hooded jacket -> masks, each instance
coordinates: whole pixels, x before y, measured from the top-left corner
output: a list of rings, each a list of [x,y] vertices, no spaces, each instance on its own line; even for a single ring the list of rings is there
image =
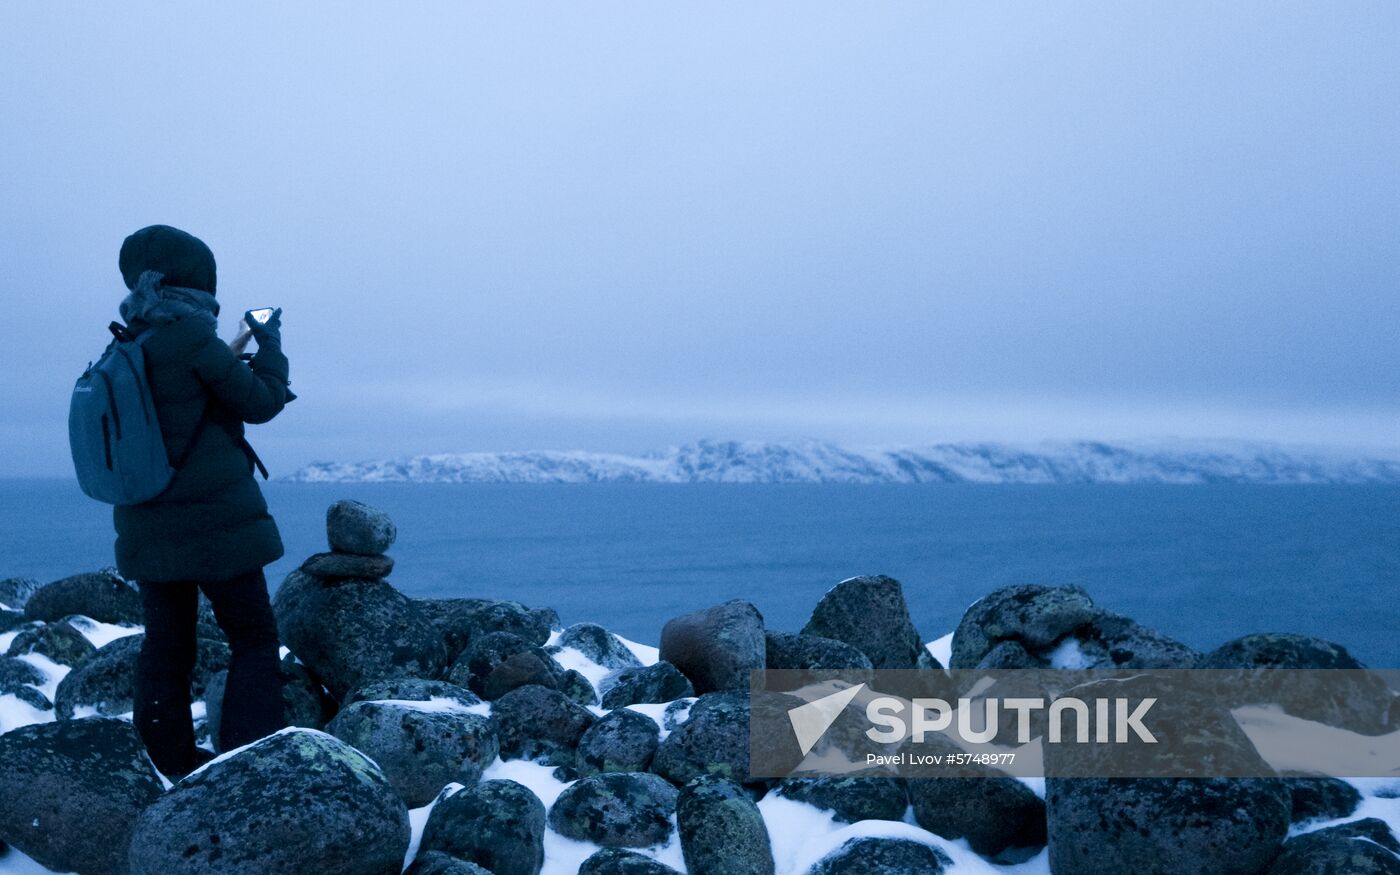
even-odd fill
[[[123,576],[138,581],[223,580],[253,571],[283,556],[281,537],[255,480],[251,453],[244,438],[244,423],[266,423],[279,413],[287,401],[288,361],[278,346],[261,347],[249,364],[238,358],[216,334],[217,302],[206,290],[164,284],[160,271],[147,270],[127,280],[134,288],[120,309],[131,331],[152,333],[143,342],[148,380],[167,451],[176,472],[167,490],[144,504],[114,507],[117,567]]]

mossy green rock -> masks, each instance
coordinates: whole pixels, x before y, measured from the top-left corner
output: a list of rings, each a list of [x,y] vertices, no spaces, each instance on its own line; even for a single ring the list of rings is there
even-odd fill
[[[8,655],[17,656],[33,653],[38,653],[59,664],[74,667],[96,653],[97,649],[84,635],[66,621],[55,621],[34,626],[20,631],[12,641],[7,651]]]
[[[257,872],[261,875],[297,875],[311,871],[353,875],[387,875],[400,871],[410,838],[407,810],[378,767],[358,751],[327,734],[295,728],[269,736],[187,776],[142,813],[129,846],[132,875],[207,875]]]
[[[24,852],[51,870],[96,875],[128,872],[126,850],[141,811],[162,795],[162,784],[131,724],[117,719],[97,718],[84,720],[28,725],[0,735],[0,839]]]
[[[611,772],[633,772],[647,769],[659,745],[659,726],[650,718],[634,711],[622,709],[610,712],[600,719],[585,732],[579,741],[575,765],[578,772],[583,775]]]

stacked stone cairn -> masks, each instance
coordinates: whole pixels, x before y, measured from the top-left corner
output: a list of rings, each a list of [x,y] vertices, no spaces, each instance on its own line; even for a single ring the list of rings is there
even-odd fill
[[[770,630],[756,606],[740,599],[673,617],[660,632],[660,660],[646,665],[620,638],[593,623],[562,627],[554,611],[491,598],[409,598],[389,584],[396,529],[386,513],[341,500],[326,515],[330,550],[311,557],[279,585],[273,603],[284,645],[283,686],[289,728],[225,755],[171,785],[151,766],[129,721],[137,633],[96,648],[87,638],[102,624],[140,624],[139,592],[111,572],[80,575],[40,587],[32,581],[0,580],[0,631],[9,642],[0,661],[0,695],[31,709],[36,721],[0,734],[0,838],[51,869],[95,875],[336,873],[340,875],[539,875],[549,833],[598,846],[577,870],[582,875],[675,875],[658,857],[679,856],[694,875],[927,875],[988,870],[1045,853],[1054,875],[1400,873],[1400,844],[1382,820],[1350,819],[1364,799],[1350,783],[1309,776],[1210,781],[1049,779],[1043,794],[995,769],[978,778],[922,779],[879,777],[756,779],[749,774],[751,708],[768,706],[748,693],[752,669],[922,669],[946,679],[913,623],[900,582],[883,576],[853,577],[828,590],[800,631]],[[1069,642],[1087,667],[1362,667],[1339,645],[1295,635],[1248,635],[1204,654],[1099,606],[1075,587],[1016,586],[992,592],[963,614],[950,648],[953,668],[1049,667]],[[819,809],[839,823],[876,823],[797,872],[779,865],[759,801],[770,795]],[[192,691],[205,707],[200,736],[216,738],[227,646],[205,615]],[[1372,736],[1397,731],[1400,707],[1371,690],[1339,691],[1327,716]],[[526,774],[533,767],[565,783],[549,803],[504,774]],[[983,860],[969,870],[926,834],[960,843]],[[421,839],[407,867],[411,808],[420,810]],[[1300,823],[1342,822],[1290,837]]]

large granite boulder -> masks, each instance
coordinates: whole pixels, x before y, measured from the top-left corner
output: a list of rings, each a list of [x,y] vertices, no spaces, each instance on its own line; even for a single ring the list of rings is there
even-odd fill
[[[1015,862],[1031,856],[1030,851],[1044,847],[1047,839],[1046,807],[1043,801],[1022,782],[987,768],[983,777],[910,778],[906,783],[916,822],[930,832],[951,840],[966,839],[973,850],[981,855],[998,861]]]
[[[604,848],[587,858],[579,868],[577,875],[678,875],[676,870],[640,853],[618,848]]]
[[[61,665],[76,666],[94,654],[97,649],[82,633],[66,620],[46,623],[39,623],[22,630],[14,637],[6,655],[15,656],[37,653]]]
[[[303,729],[288,729],[267,737],[191,773],[142,812],[130,844],[131,875],[168,875],[173,872],[201,875],[256,872],[260,875],[298,875],[309,871],[356,875],[382,875],[400,871],[410,838],[407,810],[378,767],[361,753],[327,734]]]
[[[770,631],[765,636],[766,668],[771,669],[796,670],[854,670],[869,671],[874,667],[869,658],[859,649],[840,640],[807,634],[795,634]]]
[[[552,647],[556,649],[569,648],[579,651],[584,657],[596,664],[613,669],[640,667],[642,663],[626,644],[617,636],[607,631],[604,627],[591,623],[578,623],[565,629]]]
[[[773,875],[775,868],[767,827],[754,801],[740,785],[728,780],[702,776],[686,784],[677,800],[677,819],[682,851],[688,871],[729,875]]]
[[[837,640],[852,646],[865,655],[875,669],[907,669],[933,667],[912,622],[900,583],[893,578],[879,575],[851,578],[840,583],[824,594],[801,634]]]
[[[1085,591],[1077,586],[1054,587],[1035,585],[1017,585],[1001,588],[978,600],[966,610],[954,634],[950,667],[954,669],[975,669],[996,645],[1004,641],[1014,641],[1030,653],[1042,653],[1098,616],[1099,610]]]
[[[106,716],[116,716],[133,711],[137,661],[144,638],[144,633],[118,638],[106,644],[68,673],[57,687],[54,704],[57,715],[64,720],[90,712]],[[198,638],[196,663],[191,678],[191,694],[193,699],[204,699],[209,683],[217,673],[227,669],[231,653],[226,643]]]
[[[492,704],[492,719],[496,725],[501,758],[541,760],[552,765],[572,767],[575,761],[575,751],[583,734],[598,720],[591,711],[571,700],[562,692],[537,685],[528,685],[513,690]]]
[[[1269,867],[1265,875],[1400,875],[1400,842],[1385,822],[1376,818],[1367,818],[1296,836],[1285,843],[1282,851]]]
[[[586,776],[572,783],[561,793],[549,811],[548,824],[558,833],[572,839],[591,842],[606,847],[645,847],[665,842],[671,833],[671,817],[676,812],[677,789],[656,775],[638,772],[609,772]]]
[[[747,695],[740,693],[711,693],[698,698],[690,709],[688,718],[662,741],[652,761],[652,771],[680,786],[699,776],[715,776],[739,782],[748,780],[750,747],[749,730],[749,704]]]
[[[47,681],[46,675],[29,662],[13,657],[0,657],[0,695],[11,695],[41,711],[52,710],[52,704],[39,688],[45,685]]]
[[[869,820],[901,821],[909,805],[909,795],[903,779],[892,777],[869,777],[832,776],[816,778],[790,778],[782,780],[774,790],[779,796],[803,802],[832,812],[836,820],[847,823]]]
[[[447,664],[447,653],[441,634],[414,601],[404,596],[386,582],[353,580],[336,583],[293,571],[279,588],[273,603],[281,640],[337,699],[363,683],[394,678],[438,676]]]
[[[467,650],[460,655],[448,670],[447,679],[489,700],[495,700],[518,687],[533,684],[559,690],[564,679],[564,670],[545,649],[511,632],[489,632],[477,636]]]
[[[532,644],[542,646],[546,644],[554,627],[559,624],[558,614],[552,609],[532,609],[513,601],[476,598],[432,598],[414,600],[441,632],[447,645],[450,660],[454,660],[467,649],[475,638],[490,632],[509,632],[519,636]]]
[[[1286,773],[1285,783],[1290,791],[1291,801],[1291,822],[1296,823],[1318,820],[1332,820],[1350,816],[1361,805],[1362,795],[1350,784],[1337,778]]]
[[[328,543],[333,551],[368,556],[374,556],[385,553],[397,538],[397,528],[387,513],[357,501],[347,499],[335,502],[328,508],[326,522]]]
[[[607,675],[601,684],[602,707],[610,710],[635,704],[662,703],[695,696],[693,685],[674,665],[662,660],[648,666],[633,668],[624,668]]]
[[[0,840],[21,850],[49,869],[91,875],[127,872],[126,850],[141,811],[161,796],[163,786],[130,722],[96,717],[85,720],[27,725],[0,735]]]
[[[633,711],[619,709],[608,713],[586,730],[578,742],[575,769],[581,776],[609,772],[638,772],[648,769],[659,745],[659,726],[651,718]]]
[[[849,840],[810,869],[807,875],[938,875],[952,871],[952,860],[937,848],[908,839],[872,837],[862,837]]]
[[[538,875],[543,865],[544,853],[543,843],[546,824],[545,808],[539,799],[520,783],[506,780],[488,780],[441,797],[434,805],[424,829],[419,851],[440,851],[480,865],[494,875]]]
[[[750,671],[765,669],[765,642],[762,616],[751,603],[741,600],[732,601],[673,618],[664,625],[661,637],[660,658],[672,664],[690,679],[697,693],[750,689]]]
[[[493,875],[489,871],[471,862],[457,858],[439,851],[428,851],[416,855],[411,865],[403,871],[403,875]]]
[[[372,758],[380,767],[391,785],[409,807],[417,808],[429,803],[445,785],[454,782],[471,785],[480,778],[483,769],[496,759],[499,747],[492,720],[453,702],[415,702],[408,700],[363,700],[344,706],[328,726],[329,732]]]
[[[144,621],[141,597],[138,591],[113,571],[105,570],[100,572],[79,574],[44,585],[30,595],[24,606],[24,612],[29,619],[53,622],[73,614],[83,615],[102,622],[118,624],[140,624]]]

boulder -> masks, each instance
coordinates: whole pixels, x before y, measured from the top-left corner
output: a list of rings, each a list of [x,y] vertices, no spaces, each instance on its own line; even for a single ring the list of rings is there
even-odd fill
[[[361,753],[328,734],[294,727],[272,734],[207,765],[185,777],[141,814],[130,844],[131,875],[239,873],[256,872],[260,875],[294,875],[308,871],[334,872],[340,875],[379,875],[399,871],[409,844],[410,832],[407,810],[376,765]]]
[[[476,598],[447,598],[443,599],[417,599],[417,603],[442,633],[447,644],[450,658],[454,660],[465,651],[475,638],[490,632],[512,632],[534,645],[545,646],[559,618],[552,609],[531,609],[517,602]]]
[[[468,708],[481,705],[483,701],[469,690],[446,681],[417,678],[396,678],[367,683],[354,689],[343,699],[343,707],[359,701],[404,700],[419,702],[430,702],[434,700],[447,700]]]
[[[493,875],[488,871],[473,863],[449,855],[439,851],[429,851],[416,855],[411,865],[403,871],[403,875]]]
[[[802,670],[871,670],[873,666],[869,658],[858,648],[837,639],[805,634],[795,634],[767,631],[765,637],[766,668],[771,669]]]
[[[810,869],[807,875],[938,875],[952,870],[952,861],[940,849],[908,839],[865,837],[850,839]]]
[[[646,667],[621,669],[608,675],[602,683],[602,707],[610,710],[634,704],[661,703],[694,696],[694,689],[689,680],[672,664],[663,660]]]
[[[120,624],[141,624],[144,620],[140,593],[113,571],[105,570],[100,572],[79,574],[44,585],[30,595],[24,607],[25,614],[31,619],[53,622],[72,614],[80,614],[102,622]]]
[[[782,780],[776,789],[778,795],[831,811],[838,822],[853,823],[864,820],[878,820],[901,821],[909,805],[908,792],[902,779],[891,777],[847,777],[834,776],[817,778],[791,778]]]
[[[537,685],[529,685],[512,690],[493,704],[492,719],[496,723],[501,758],[540,760],[555,766],[573,766],[575,759],[575,750],[582,736],[598,720],[592,712],[571,700],[561,692]]]
[[[315,678],[289,654],[280,663],[280,676],[285,719],[288,726],[319,730],[324,729],[327,721],[334,715],[336,708],[334,701]],[[227,677],[227,671],[221,671],[211,676],[205,690],[204,697],[206,708],[205,728],[215,751],[222,752],[219,737],[222,715],[222,703]]]
[[[604,848],[587,858],[579,868],[577,875],[679,875],[676,870],[640,853],[617,848]]]
[[[328,543],[333,551],[368,556],[374,556],[385,553],[394,542],[397,535],[396,526],[387,513],[357,501],[347,499],[335,502],[328,508],[326,522]]]
[[[673,618],[664,625],[661,637],[660,658],[672,664],[690,679],[697,693],[750,689],[750,671],[765,669],[765,642],[762,616],[751,603],[741,600],[732,600],[722,604]]]
[[[362,683],[393,678],[438,676],[446,665],[446,650],[440,633],[414,602],[383,581],[348,581],[336,585],[300,572],[292,572],[281,585],[273,602],[281,640],[338,699]]]
[[[1101,613],[1087,593],[1077,586],[1054,587],[1035,585],[1015,585],[999,589],[977,601],[965,612],[954,634],[950,667],[954,669],[975,668],[998,643],[1009,640],[1017,642],[1030,654],[1046,652],[1059,641],[1087,624]]]
[[[569,785],[550,808],[548,822],[555,831],[566,837],[609,847],[645,847],[665,842],[671,833],[671,817],[676,812],[677,789],[656,775],[638,772],[610,772],[586,776]]]
[[[326,728],[329,732],[367,755],[377,763],[391,785],[409,807],[416,808],[428,804],[448,783],[474,784],[480,777],[483,769],[497,758],[498,742],[492,722],[488,717],[468,712],[454,700],[418,703],[405,700],[364,700],[344,706]]]
[[[1368,735],[1382,735],[1396,730],[1393,715],[1397,698],[1383,677],[1370,672],[1341,645],[1307,636],[1279,633],[1252,634],[1233,640],[1201,657],[1197,667],[1205,669],[1300,669],[1339,670],[1336,675],[1321,671],[1284,673],[1284,678],[1252,671],[1240,677],[1241,694],[1236,704],[1278,705],[1287,714]]]
[[[662,741],[653,759],[651,770],[678,785],[683,785],[699,776],[709,775],[741,782],[746,781],[749,773],[749,703],[746,695],[711,693],[698,698],[691,707],[687,719]]]
[[[683,856],[688,871],[718,875],[773,875],[775,868],[770,841],[766,825],[756,805],[744,789],[732,781],[702,776],[686,784],[677,801],[677,821]]]
[[[0,695],[11,695],[42,711],[52,710],[53,705],[38,687],[44,686],[47,681],[45,674],[26,661],[13,657],[0,657]]]
[[[591,707],[599,704],[599,698],[591,682],[577,670],[567,669],[559,676],[558,689],[573,701],[586,707]]]
[[[1085,658],[1086,667],[1108,669],[1191,669],[1200,657],[1199,653],[1187,645],[1125,617],[1106,611],[1101,612],[1079,632],[1081,652]]]
[[[1350,784],[1337,778],[1318,776],[1291,775],[1283,780],[1291,794],[1291,823],[1299,823],[1315,820],[1332,820],[1350,816],[1361,804],[1362,798],[1359,792]]]
[[[641,662],[622,640],[599,625],[591,623],[578,623],[564,630],[555,644],[555,648],[571,648],[578,651],[591,661],[607,668],[618,669],[642,666]]]
[[[69,622],[59,621],[31,626],[18,633],[12,641],[7,651],[9,656],[19,656],[32,653],[37,653],[57,663],[71,667],[77,665],[95,653],[97,648]]]
[[[1030,851],[1044,847],[1047,837],[1046,808],[1044,802],[1022,782],[987,768],[985,777],[910,778],[906,783],[916,822],[926,830],[950,840],[966,839],[976,853],[997,861],[1018,862],[1031,856]]]
[[[892,578],[881,575],[851,578],[836,585],[822,597],[801,634],[838,640],[850,645],[864,654],[875,669],[909,669],[920,667],[921,654],[926,654],[909,614],[900,583]]]
[[[126,850],[140,812],[161,795],[163,786],[131,724],[117,719],[96,718],[87,720],[27,725],[0,735],[0,839],[24,852],[50,870],[96,875],[127,872]]]
[[[40,588],[40,584],[36,580],[29,578],[7,578],[0,581],[0,604],[11,611],[23,611],[30,596]]]
[[[373,580],[388,577],[394,566],[394,559],[383,555],[365,556],[346,553],[331,553],[315,553],[299,566],[302,572],[318,577],[330,579],[362,579]]]
[[[447,672],[447,679],[489,700],[497,699],[516,688],[530,683],[553,689],[559,689],[564,671],[544,649],[511,632],[488,632],[476,638],[465,653],[460,655]]]
[[[480,865],[494,875],[539,875],[544,859],[543,841],[546,825],[545,808],[539,799],[521,784],[507,780],[488,780],[438,799],[424,827],[420,851],[440,851]]]
[[[105,645],[67,674],[57,686],[54,703],[58,717],[65,720],[73,718],[79,709],[88,709],[105,716],[121,715],[133,711],[137,660],[145,635],[137,634],[116,639]],[[191,677],[191,695],[194,700],[202,699],[213,676],[227,668],[230,656],[229,647],[222,642],[197,638],[197,658]]]
[[[1285,843],[1282,851],[1267,870],[1266,875],[1400,875],[1400,843],[1385,822],[1376,818],[1365,818],[1294,837]]]
[[[620,708],[605,715],[584,732],[578,743],[575,767],[579,774],[586,775],[608,772],[639,772],[648,768],[659,745],[659,733],[657,723],[645,715]]]

